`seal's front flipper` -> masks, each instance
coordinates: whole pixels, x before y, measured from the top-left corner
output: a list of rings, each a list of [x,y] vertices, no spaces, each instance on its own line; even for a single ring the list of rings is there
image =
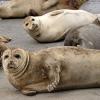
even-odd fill
[[[60,69],[60,65],[57,65],[53,66],[48,66],[50,67],[49,76],[50,83],[49,84],[47,87],[48,91],[50,92],[54,90],[57,86],[59,83],[60,79],[60,75],[59,75],[61,70]],[[52,65],[52,64],[51,63],[51,65]]]
[[[31,96],[37,94],[37,93],[41,93],[48,92],[47,87],[49,81],[48,80],[44,80],[43,82],[32,84],[26,86],[21,90],[22,94]]]
[[[22,94],[29,96],[32,96],[37,94],[37,92],[32,90],[22,90],[22,92],[21,90]]]
[[[53,16],[53,17],[61,14],[64,13],[64,10],[55,10],[57,11],[52,11],[49,15],[49,16]]]
[[[45,10],[57,4],[59,0],[47,0],[47,1],[43,3],[42,8],[44,10]]]

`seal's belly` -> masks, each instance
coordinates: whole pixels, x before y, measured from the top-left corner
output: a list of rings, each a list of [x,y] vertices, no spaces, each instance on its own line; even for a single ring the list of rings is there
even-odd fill
[[[99,52],[98,54],[93,53],[95,54],[85,55],[76,55],[71,57],[71,53],[69,56],[68,54],[64,56],[66,56],[66,57],[63,62],[63,65],[61,65],[65,67],[63,68],[62,69],[61,76],[61,80],[59,86],[61,87],[65,87],[70,89],[71,88],[83,88],[92,87],[96,87],[100,86],[100,56]],[[67,57],[68,55],[68,59]]]

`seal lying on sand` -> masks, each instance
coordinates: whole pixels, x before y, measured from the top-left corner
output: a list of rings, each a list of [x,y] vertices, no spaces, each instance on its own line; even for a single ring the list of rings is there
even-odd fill
[[[55,47],[46,49],[36,52],[29,52],[19,48],[8,49],[3,53],[2,60],[4,71],[8,78],[11,84],[25,95],[33,95],[37,93],[44,92],[50,92],[52,91],[72,89],[83,88],[100,87],[100,51],[98,50],[86,49],[74,47],[70,47],[60,46],[59,47]]]
[[[76,5],[73,5],[73,4],[72,0],[66,0],[68,1],[64,0],[9,0],[11,1],[6,1],[6,2],[1,4],[0,7],[0,16],[1,18],[5,18],[24,17],[28,15],[32,15],[34,16],[41,15],[50,11],[53,11],[54,10],[67,8],[72,9],[77,9],[77,7],[80,8]],[[80,3],[80,0],[76,0],[75,2],[77,3],[79,1]],[[83,3],[87,0],[82,0],[82,4]]]
[[[68,32],[65,38],[64,45],[67,46],[80,46],[86,48],[96,49],[100,49],[100,22],[98,19],[95,21],[96,22],[88,25],[85,25],[75,29]]]
[[[69,10],[64,9],[60,10],[57,10],[53,11],[41,16],[36,17],[30,16],[25,18],[24,23],[24,28],[32,38],[33,38],[39,42],[52,42],[57,41],[63,39],[64,39],[65,35],[65,33],[67,33],[70,29],[74,28],[87,24],[91,23],[97,18],[96,15],[93,14],[82,10]]]

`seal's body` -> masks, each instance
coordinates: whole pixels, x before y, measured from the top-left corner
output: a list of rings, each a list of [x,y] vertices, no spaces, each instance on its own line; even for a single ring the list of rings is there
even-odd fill
[[[77,7],[80,8],[76,5],[73,5],[73,2],[70,0],[65,1],[67,0],[9,0],[11,1],[6,1],[6,2],[1,4],[0,7],[0,17],[3,18],[10,18],[14,17],[12,18],[20,17],[24,17],[29,15],[38,16],[36,15],[41,15],[54,10],[67,8],[72,9],[77,9]],[[81,2],[79,1],[81,0],[77,0],[74,2],[78,3],[78,1]],[[87,0],[82,0],[82,4],[83,3]]]
[[[91,13],[81,10],[71,10],[61,9],[63,10],[59,10],[53,11],[44,15],[36,17],[30,16],[25,18],[24,23],[24,28],[32,38],[33,38],[39,42],[52,42],[57,41],[63,39],[64,39],[66,33],[71,29],[84,25],[91,23],[97,18],[97,16]]]
[[[100,87],[100,52],[99,50],[85,49],[81,48],[71,47],[59,46],[61,47],[55,47],[46,49],[36,52],[28,52],[22,49],[17,48],[15,49],[9,49],[4,52],[2,58],[4,71],[12,85],[18,89],[24,94],[28,95],[32,95],[36,93],[37,92],[50,92],[56,90],[61,90],[65,89],[65,90],[69,89],[82,88],[96,87]]]
[[[64,43],[65,46],[79,46],[85,48],[96,49],[100,49],[100,22],[98,19],[99,23],[98,24],[96,23],[95,25],[95,23],[87,25],[85,25],[83,26],[70,31],[68,33],[66,36]]]

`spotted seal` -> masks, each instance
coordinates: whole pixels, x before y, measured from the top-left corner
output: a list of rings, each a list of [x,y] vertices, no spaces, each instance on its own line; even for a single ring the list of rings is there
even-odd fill
[[[31,37],[39,42],[54,42],[59,40],[64,39],[65,35],[70,29],[74,28],[87,24],[92,23],[97,17],[97,16],[91,13],[81,10],[70,10],[63,9],[59,10],[56,10],[48,13],[44,15],[35,17],[31,16],[25,18],[24,21],[24,25],[23,23],[24,28]]]
[[[54,91],[72,89],[83,88],[100,87],[100,50],[86,49],[74,47],[58,46],[59,47],[54,47],[42,50],[35,52],[29,52],[25,50],[18,48],[7,49],[3,54],[2,58],[3,68],[6,75],[12,85],[24,94],[27,95],[33,95],[37,93],[46,92],[50,92]]]

